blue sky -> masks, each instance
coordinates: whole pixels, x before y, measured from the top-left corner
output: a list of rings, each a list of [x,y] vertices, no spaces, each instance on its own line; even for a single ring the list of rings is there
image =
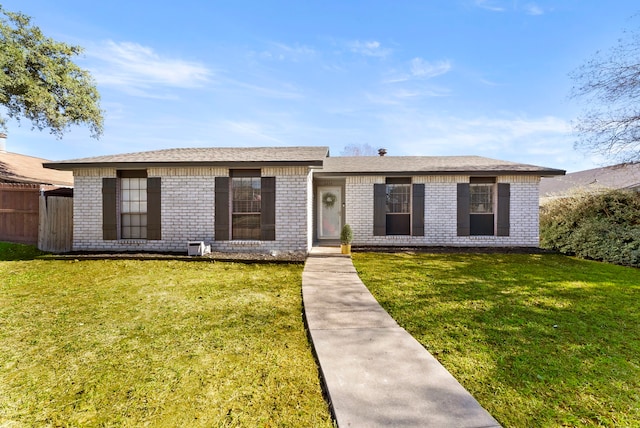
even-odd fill
[[[478,155],[575,171],[607,164],[605,160],[574,150],[571,123],[585,106],[567,97],[573,82],[567,75],[598,51],[612,47],[625,29],[637,24],[638,1],[559,0],[531,1],[484,0],[250,1],[152,1],[3,0],[4,9],[27,13],[48,37],[84,46],[85,54],[76,61],[95,76],[105,112],[105,134],[98,140],[91,139],[86,128],[74,128],[58,141],[46,131],[32,130],[29,122],[9,122],[7,150],[54,160],[175,147],[325,145],[337,156],[350,144],[367,144],[374,148],[385,147],[390,155]]]

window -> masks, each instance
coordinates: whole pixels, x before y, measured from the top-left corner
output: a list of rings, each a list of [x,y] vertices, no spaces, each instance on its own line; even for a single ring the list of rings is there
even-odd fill
[[[402,178],[387,178],[386,183],[386,235],[411,235],[411,189],[410,178],[406,179]]]
[[[232,209],[232,239],[237,240],[259,240],[261,237],[261,177],[235,177],[231,179]]]
[[[403,235],[424,236],[424,224],[425,184],[411,184],[411,178],[399,178],[391,177],[386,179],[385,184],[374,184],[374,209],[373,230],[374,236]]]
[[[120,179],[121,189],[121,239],[147,239],[147,178],[133,178],[123,177]]]
[[[495,183],[496,179],[492,177],[471,177],[470,183],[457,183],[457,236],[509,236],[510,232],[510,183]]]
[[[276,177],[261,177],[261,170],[257,169],[238,170],[230,170],[230,177],[215,177],[215,222],[214,229],[216,241],[239,240],[275,240],[276,205]]]
[[[410,184],[386,184],[386,192],[387,214],[410,214]]]
[[[471,183],[469,187],[470,198],[469,203],[470,217],[470,235],[494,235],[494,211],[493,202],[494,184],[480,183]]]
[[[102,178],[102,187],[103,231],[103,240],[132,239],[139,239],[158,240],[162,239],[161,186],[161,177],[147,177],[147,170],[128,170],[117,172],[117,178]]]
[[[470,214],[493,214],[493,184],[470,184]]]

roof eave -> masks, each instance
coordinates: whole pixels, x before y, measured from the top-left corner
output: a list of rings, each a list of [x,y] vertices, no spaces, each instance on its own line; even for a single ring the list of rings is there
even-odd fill
[[[344,176],[372,176],[376,175],[393,176],[423,176],[427,175],[434,176],[444,176],[459,175],[482,176],[512,175],[523,176],[532,176],[549,177],[565,175],[565,170],[544,169],[546,170],[528,171],[506,170],[450,170],[422,171],[361,171],[357,172],[351,171],[325,171],[319,170],[313,175],[329,177]]]
[[[276,167],[282,167],[303,166],[307,167],[318,166],[322,166],[323,160],[304,160],[302,161],[231,161],[233,162],[217,161],[157,162],[56,162],[42,163],[45,168],[67,171],[72,171],[77,169],[92,168],[138,169],[151,168],[197,167],[216,167],[239,168],[254,168],[263,166]]]

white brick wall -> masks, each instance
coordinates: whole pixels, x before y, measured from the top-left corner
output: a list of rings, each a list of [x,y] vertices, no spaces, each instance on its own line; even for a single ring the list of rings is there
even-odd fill
[[[115,177],[116,170],[108,170],[106,171],[94,171],[95,175],[91,175],[86,171],[74,172],[74,193],[73,216],[73,250],[97,250],[100,242],[102,242],[102,177]]]
[[[220,168],[152,168],[148,170],[149,177],[162,177],[162,240],[102,240],[102,177],[116,177],[116,169],[87,169],[75,171],[74,210],[74,236],[73,249],[77,251],[162,251],[187,252],[187,241],[203,241],[214,250],[223,251],[279,252],[296,251],[307,251],[311,248],[307,233],[310,220],[308,191],[311,175],[307,168],[263,168],[262,176],[276,176],[276,241],[214,241],[215,176],[228,176],[228,169]]]
[[[260,253],[299,251],[307,252],[310,248],[307,238],[307,231],[310,214],[308,210],[308,183],[311,174],[307,168],[262,168],[262,176],[276,176],[276,241],[217,241],[211,242],[212,248],[220,251],[243,252],[262,252]]]
[[[315,223],[313,218],[314,212],[314,199],[313,194],[314,190],[313,183],[313,170],[311,170],[307,177],[307,236],[307,248],[310,249],[312,248],[314,236],[314,232],[313,228]]]
[[[346,222],[352,226],[354,233],[353,245],[412,246],[514,246],[537,247],[539,243],[538,192],[539,179],[535,177],[518,176],[498,177],[497,182],[510,183],[510,236],[471,236],[461,237],[457,236],[457,183],[470,181],[468,176],[423,176],[413,177],[412,183],[425,183],[425,236],[373,236],[373,183],[385,183],[385,176],[370,176],[368,177],[347,177],[346,182]]]
[[[107,168],[75,170],[74,211],[74,234],[73,249],[77,251],[165,251],[186,252],[186,241],[203,241],[214,250],[240,252],[270,252],[307,251],[311,248],[313,237],[313,177],[309,168],[293,167],[263,168],[262,176],[276,176],[276,241],[214,241],[215,176],[228,176],[229,172],[227,168],[154,168],[147,170],[150,177],[162,177],[162,240],[102,240],[102,177],[116,177],[116,170]],[[346,177],[345,189],[346,220],[353,228],[355,245],[412,246],[524,246],[535,247],[539,245],[538,190],[539,179],[535,177],[517,176],[500,176],[497,181],[511,184],[510,216],[511,222],[510,237],[486,236],[456,237],[456,183],[469,181],[469,176],[413,176],[412,183],[425,183],[425,237],[401,236],[373,236],[373,183],[385,183],[385,176]]]

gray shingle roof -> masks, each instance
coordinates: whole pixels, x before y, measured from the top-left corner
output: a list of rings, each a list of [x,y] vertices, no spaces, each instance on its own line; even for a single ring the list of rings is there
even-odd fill
[[[492,159],[478,156],[369,156],[365,157],[331,157],[325,160],[324,165],[320,173],[329,175],[390,173],[395,174],[464,174],[491,175],[500,174],[519,174],[548,176],[563,175],[565,171],[532,165]]]
[[[180,148],[93,157],[46,163],[45,167],[64,170],[84,167],[101,166],[124,166],[133,164],[160,165],[193,164],[202,165],[221,165],[254,163],[259,164],[263,163],[321,165],[323,160],[328,154],[328,147],[308,146],[310,147],[258,147],[242,148],[238,147],[192,148]]]
[[[581,171],[567,174],[563,177],[550,178],[546,178],[541,181],[540,188],[540,196],[556,196],[566,194],[578,189],[589,189],[593,190],[614,189],[635,189],[640,188],[640,163],[627,163]]]
[[[560,170],[475,156],[402,156],[328,157],[329,147],[305,146],[301,147],[201,148],[181,148],[102,156],[47,163],[44,167],[63,170],[91,167],[137,168],[152,166],[235,166],[286,165],[303,165],[319,167],[317,171],[318,175],[381,174],[402,174],[406,175],[431,174],[469,174],[482,175],[515,174],[550,176],[561,175],[565,172]]]

